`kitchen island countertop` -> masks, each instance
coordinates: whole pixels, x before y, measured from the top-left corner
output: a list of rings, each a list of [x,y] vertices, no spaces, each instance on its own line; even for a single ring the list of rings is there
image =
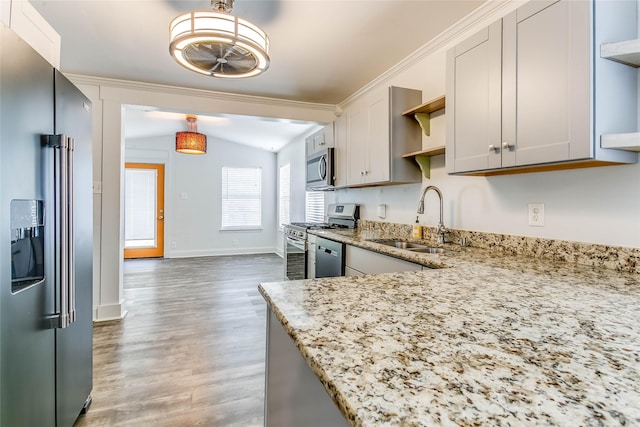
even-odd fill
[[[438,269],[414,272],[265,283],[259,286],[260,292],[348,422],[356,426],[399,425],[640,425],[640,275],[514,256],[502,256],[491,251],[450,246],[442,255],[418,254],[369,242],[373,235],[351,231],[339,232],[322,231],[316,234],[415,262]]]

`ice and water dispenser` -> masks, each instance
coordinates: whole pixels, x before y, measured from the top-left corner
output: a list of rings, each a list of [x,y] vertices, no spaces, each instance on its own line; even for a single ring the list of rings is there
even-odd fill
[[[12,200],[10,207],[11,247],[11,269],[12,273],[11,290],[14,293],[39,283],[44,280],[44,203],[40,200]]]

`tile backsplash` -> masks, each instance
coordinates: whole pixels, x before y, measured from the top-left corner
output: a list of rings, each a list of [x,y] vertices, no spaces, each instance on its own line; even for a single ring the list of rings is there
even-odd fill
[[[468,246],[498,251],[507,254],[529,256],[616,270],[635,273],[640,273],[640,249],[578,242],[490,233],[454,229],[450,229],[446,242],[459,243],[461,238],[464,238]],[[413,225],[365,220],[359,220],[358,228],[368,231],[375,231],[385,235],[401,238],[411,239]],[[423,239],[433,244],[437,241],[434,227],[423,227]]]

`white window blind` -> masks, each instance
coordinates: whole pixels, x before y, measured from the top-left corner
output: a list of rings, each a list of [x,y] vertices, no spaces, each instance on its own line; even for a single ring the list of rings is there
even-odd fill
[[[279,227],[290,223],[290,163],[284,165],[279,168]]]
[[[244,168],[222,167],[222,229],[254,229],[262,227],[261,219],[262,215],[262,188],[261,184],[262,178],[262,172],[261,168]]]
[[[147,169],[127,168],[125,171],[125,206],[124,213],[125,247],[154,247],[156,236],[156,213],[157,209],[156,192],[157,171],[154,169]]]
[[[324,199],[325,193],[321,191],[306,191],[305,210],[305,222],[324,222],[325,206],[325,201]]]

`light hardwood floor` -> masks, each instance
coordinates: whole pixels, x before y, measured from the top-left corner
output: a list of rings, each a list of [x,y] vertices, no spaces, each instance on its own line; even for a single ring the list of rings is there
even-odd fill
[[[265,335],[265,304],[257,289],[258,283],[283,279],[283,261],[276,254],[174,259],[127,260],[124,264],[124,292],[128,314],[122,321],[95,324],[94,329],[94,370],[93,403],[87,414],[79,418],[74,427],[97,426],[263,426]]]

